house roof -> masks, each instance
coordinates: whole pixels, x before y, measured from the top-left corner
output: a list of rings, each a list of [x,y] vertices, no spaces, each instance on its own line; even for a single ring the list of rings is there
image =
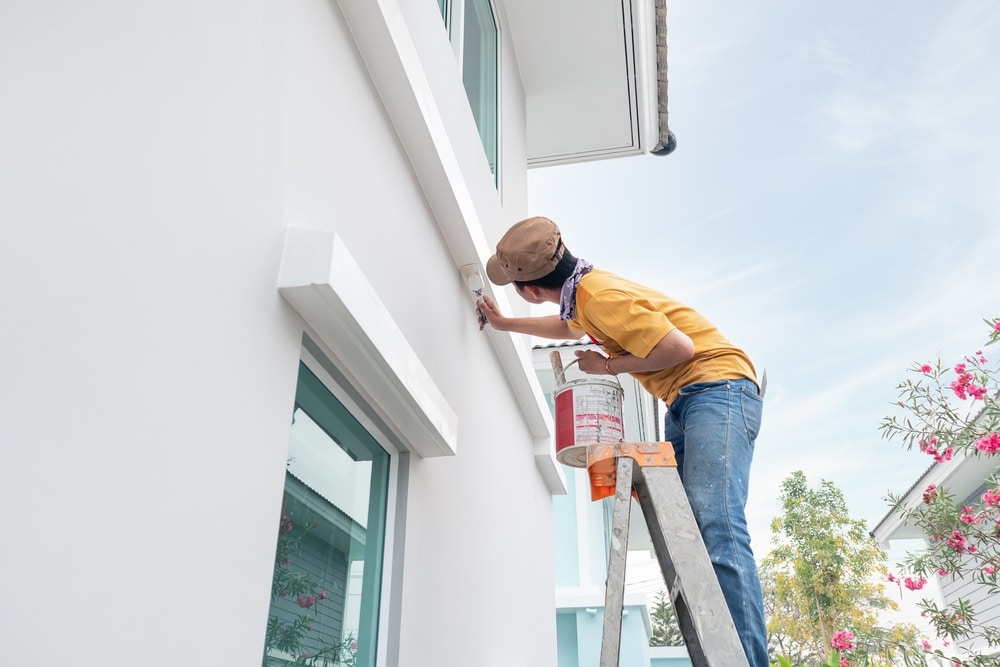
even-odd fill
[[[912,485],[901,496],[904,506],[911,508],[922,502],[923,491],[931,484],[946,488],[961,502],[978,489],[983,483],[1000,469],[997,460],[974,451],[969,453],[956,452],[951,460],[940,463],[932,463]],[[887,545],[891,540],[921,538],[925,535],[920,528],[905,520],[897,509],[891,509],[876,525],[870,533],[880,544]],[[987,409],[983,408],[971,419],[977,423],[985,417]]]
[[[672,152],[677,142],[668,128],[667,85],[666,0],[622,0],[582,3],[577,0],[509,0],[505,5],[526,98],[528,165],[536,166],[639,154],[646,150],[663,156]]]

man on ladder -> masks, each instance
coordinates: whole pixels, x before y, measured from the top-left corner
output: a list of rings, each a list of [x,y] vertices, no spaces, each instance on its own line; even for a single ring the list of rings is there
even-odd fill
[[[501,239],[486,266],[489,279],[498,286],[513,283],[519,295],[533,305],[548,302],[559,304],[559,315],[517,318],[505,317],[487,295],[479,302],[479,309],[493,328],[553,339],[574,339],[585,333],[604,347],[607,356],[591,350],[576,352],[582,372],[597,375],[631,374],[651,393],[667,405],[664,436],[672,444],[678,473],[737,633],[750,667],[768,667],[768,662],[762,593],[745,517],[750,465],[761,416],[762,400],[753,365],[743,351],[729,342],[714,326],[693,309],[657,291],[596,268],[568,252],[556,223],[544,217],[532,217],[514,224]],[[632,486],[631,465],[627,480],[620,482]],[[642,503],[642,480],[636,488]],[[647,523],[652,520],[643,502]]]

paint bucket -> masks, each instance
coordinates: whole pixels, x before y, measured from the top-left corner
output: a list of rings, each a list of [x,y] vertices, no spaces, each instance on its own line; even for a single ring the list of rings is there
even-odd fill
[[[587,468],[587,446],[599,444],[615,444],[624,440],[623,407],[623,389],[617,380],[590,378],[567,382],[556,389],[555,400],[556,457],[559,462],[572,467]]]

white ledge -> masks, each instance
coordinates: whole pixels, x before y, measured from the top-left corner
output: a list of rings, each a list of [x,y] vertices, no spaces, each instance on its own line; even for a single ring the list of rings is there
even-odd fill
[[[339,236],[331,232],[289,227],[286,232],[278,284],[279,291],[336,356],[338,361],[369,398],[384,420],[412,451],[422,457],[455,456],[457,447],[457,417]]]

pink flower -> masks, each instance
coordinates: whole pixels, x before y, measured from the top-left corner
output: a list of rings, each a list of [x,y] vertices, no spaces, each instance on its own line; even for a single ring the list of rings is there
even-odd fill
[[[935,484],[930,484],[925,490],[923,494],[923,500],[924,504],[931,504],[936,498],[937,492],[937,488]]]
[[[889,582],[898,583],[898,581],[892,573],[888,573],[887,579]]]
[[[968,506],[963,506],[960,521],[967,524],[977,524],[980,522],[980,518],[974,514],[976,508]]]
[[[925,374],[927,374],[931,373],[932,369],[931,365],[927,364],[923,364],[920,368],[920,371]]]
[[[841,667],[849,667],[850,663],[850,662],[846,657],[842,656],[841,656],[839,660],[839,663]]]
[[[985,574],[990,576],[994,575],[996,571],[996,567],[992,565],[985,565],[982,569]]]
[[[960,531],[955,530],[947,541],[948,546],[952,548],[955,552],[960,554],[964,552],[971,554],[976,553],[977,549],[974,545],[970,544],[965,537]]]
[[[957,398],[964,400],[968,397],[965,389],[966,383],[961,381],[961,379],[953,381],[950,385],[954,392]]]
[[[1000,434],[995,432],[974,442],[974,446],[979,450],[987,454],[993,454],[1000,450]]]
[[[850,650],[854,647],[852,641],[854,638],[854,634],[848,630],[840,630],[833,635],[830,642],[831,648],[841,651]]]
[[[358,645],[356,641],[352,641],[349,647],[351,651],[356,651]]]
[[[326,599],[327,595],[325,591],[321,591],[319,594],[318,599],[322,600],[325,599]]]
[[[988,490],[982,495],[982,500],[985,505],[995,507],[1000,507],[1000,486],[994,489]]]
[[[994,325],[994,329],[996,332],[1000,332],[1000,320],[998,320]]]
[[[925,650],[931,650],[932,646],[929,641],[925,639],[920,642]]]
[[[927,582],[926,578],[922,577],[918,580],[915,580],[907,576],[904,580],[904,584],[907,589],[915,591],[922,589]]]
[[[957,397],[961,400],[965,400],[971,396],[973,400],[982,400],[985,396],[987,392],[986,388],[975,384],[973,374],[966,371],[966,366],[963,362],[955,365],[954,370],[958,377],[950,385]]]
[[[936,463],[940,463],[952,460],[954,452],[954,448],[950,447],[943,452],[939,452],[933,447],[928,445],[925,449],[925,452],[933,457]]]
[[[938,568],[936,572],[939,577],[943,577],[948,575],[950,573],[946,570],[941,568]]]

